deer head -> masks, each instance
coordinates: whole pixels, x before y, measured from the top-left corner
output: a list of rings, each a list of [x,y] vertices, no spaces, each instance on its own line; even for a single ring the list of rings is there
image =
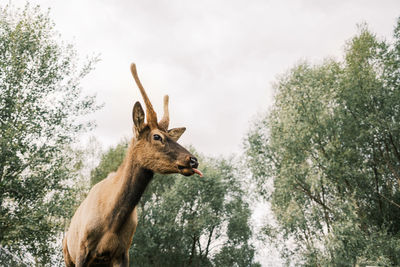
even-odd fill
[[[136,160],[142,167],[161,174],[179,173],[186,176],[190,176],[196,173],[202,176],[202,173],[197,169],[198,163],[197,159],[188,151],[176,142],[186,129],[184,127],[178,128],[168,129],[169,123],[169,113],[168,106],[169,98],[167,94],[164,98],[164,114],[161,120],[157,123],[157,115],[139,79],[135,64],[131,63],[131,71],[145,103],[147,116],[147,123],[144,122],[145,114],[140,103],[136,102],[134,106],[132,115],[134,124],[134,131],[136,139],[135,147],[137,147]]]

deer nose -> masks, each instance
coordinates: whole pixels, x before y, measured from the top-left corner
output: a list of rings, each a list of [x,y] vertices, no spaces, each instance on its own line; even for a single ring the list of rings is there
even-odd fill
[[[199,164],[198,165],[198,161],[197,158],[193,157],[189,157],[189,163],[192,168],[197,168]]]

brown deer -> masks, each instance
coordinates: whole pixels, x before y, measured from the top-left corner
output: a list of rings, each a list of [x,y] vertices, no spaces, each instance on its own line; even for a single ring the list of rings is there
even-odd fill
[[[168,96],[164,96],[164,116],[158,123],[156,113],[138,77],[135,64],[131,63],[131,71],[133,76],[145,102],[147,115],[147,123],[144,122],[145,115],[140,103],[136,102],[133,108],[134,135],[128,149],[125,159],[116,172],[109,174],[107,178],[95,185],[75,213],[63,241],[63,253],[66,266],[128,266],[129,259],[128,253],[137,225],[137,211],[136,207],[145,189],[151,180],[155,172],[163,174],[178,173],[189,176],[195,173],[202,176],[201,172],[197,170],[198,164],[197,158],[176,142],[186,129],[184,128],[176,128],[168,130],[169,123]]]

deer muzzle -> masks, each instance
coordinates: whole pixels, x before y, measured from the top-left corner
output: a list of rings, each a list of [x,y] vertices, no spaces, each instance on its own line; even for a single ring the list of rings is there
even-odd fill
[[[178,163],[178,167],[179,171],[182,175],[189,176],[190,176],[196,173],[197,174],[201,177],[203,177],[203,176],[202,172],[197,169],[197,168],[199,164],[197,158],[196,158],[193,156],[187,156],[185,159],[185,163],[187,164],[179,165]]]

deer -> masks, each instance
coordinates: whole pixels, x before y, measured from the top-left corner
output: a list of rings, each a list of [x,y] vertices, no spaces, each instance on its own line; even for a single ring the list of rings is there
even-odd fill
[[[92,187],[87,196],[80,205],[71,219],[70,226],[63,239],[63,250],[64,260],[67,267],[102,266],[129,266],[129,251],[137,225],[137,205],[146,188],[153,178],[154,173],[168,174],[177,173],[186,176],[197,174],[202,177],[201,171],[197,169],[199,164],[197,158],[177,142],[186,129],[185,127],[169,129],[169,112],[168,105],[169,99],[168,95],[164,95],[164,113],[162,119],[158,122],[156,113],[138,77],[135,63],[131,63],[131,72],[144,101],[146,109],[146,123],[145,114],[139,100],[134,104],[132,114],[134,136],[131,140],[125,158],[115,173],[111,173],[103,180]]]

